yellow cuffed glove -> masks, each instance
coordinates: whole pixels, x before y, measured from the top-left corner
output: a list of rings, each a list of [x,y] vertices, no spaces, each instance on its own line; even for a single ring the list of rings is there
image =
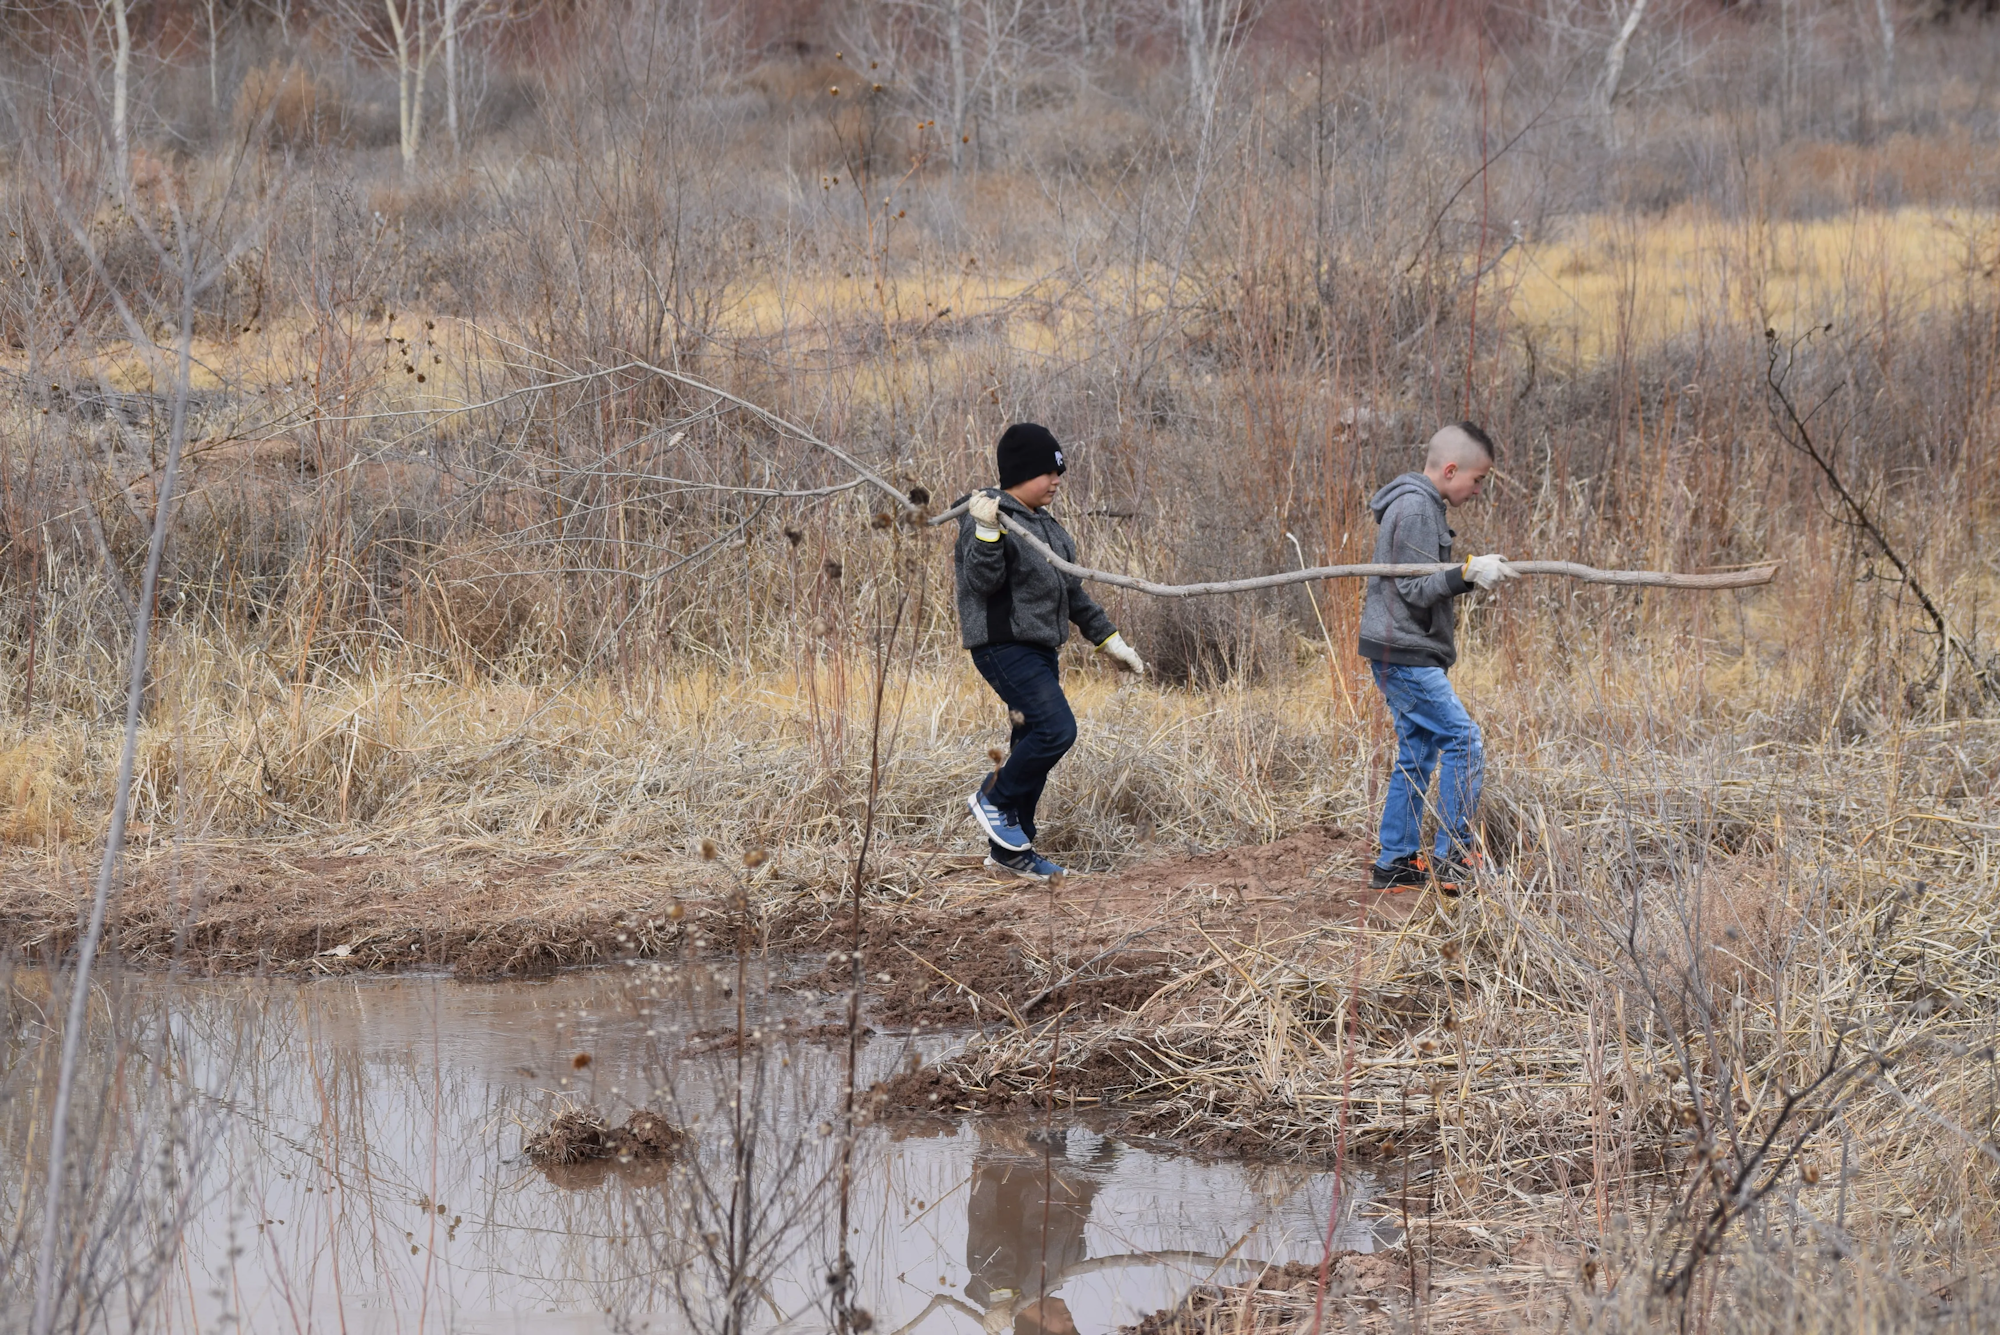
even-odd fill
[[[1504,556],[1497,554],[1486,554],[1468,558],[1464,564],[1463,575],[1466,581],[1475,585],[1482,590],[1489,590],[1499,583],[1518,577],[1518,573],[1507,562]]]
[[[1003,534],[1000,525],[1000,501],[998,496],[980,492],[972,495],[967,502],[967,512],[975,522],[975,537],[982,542],[999,542]]]

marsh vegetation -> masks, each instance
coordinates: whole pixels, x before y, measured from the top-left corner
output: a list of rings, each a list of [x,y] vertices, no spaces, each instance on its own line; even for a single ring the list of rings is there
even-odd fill
[[[577,1247],[566,1304],[699,1327],[889,1317],[878,1254],[825,1222],[890,1136],[882,1110],[1031,1114],[1044,1167],[1144,1135],[1301,1165],[1297,1183],[1376,1182],[1389,1264],[1251,1249],[1262,1275],[1217,1275],[1151,1327],[1251,1328],[1980,1329],[1994,1303],[2000,652],[1991,629],[2000,379],[2000,23],[1980,4],[1540,0],[1528,5],[1101,0],[786,3],[16,3],[0,36],[0,375],[0,917],[7,951],[0,1321],[43,1331],[251,1319],[186,1276],[250,1240],[264,1113],[282,1102],[321,1145],[424,1144],[469,1125],[452,1198],[418,1180],[442,1159],[396,1159],[397,1192],[458,1206],[533,1134],[566,1109],[615,1129],[648,1108],[692,1138],[648,1183],[611,1170],[536,1218]],[[1782,561],[1773,585],[1716,595],[1524,581],[1470,611],[1458,686],[1485,729],[1496,884],[1465,901],[1369,896],[1359,879],[1392,737],[1351,648],[1360,589],[1336,584],[1206,600],[1104,599],[1158,678],[1135,686],[1079,652],[1066,666],[1082,727],[1044,834],[1081,876],[1053,896],[985,881],[961,803],[1007,724],[956,648],[945,541],[922,522],[979,482],[1006,422],[1045,421],[1073,451],[1063,516],[1094,564],[1177,582],[1368,558],[1367,496],[1442,419],[1482,420],[1503,449],[1491,500],[1459,525],[1473,549],[1687,572]],[[450,1061],[410,1055],[393,1080],[311,1029],[329,985],[364,1009],[383,972],[519,978],[572,966],[709,971],[761,1007],[792,986],[833,1038],[764,1044],[746,998],[701,1075],[644,1084],[704,1103],[701,1128],[651,1097],[570,1099],[548,1052],[462,1087]],[[285,1261],[285,1321],[327,1323],[324,1263],[390,1246],[408,1225],[352,1214]],[[476,1306],[435,1307],[427,1278],[377,1294],[397,1317],[451,1327]],[[839,1280],[793,1302],[760,1289],[805,1247]],[[780,1049],[817,1041],[837,1076],[801,1084]],[[923,1320],[981,1322],[999,1307],[956,1296]],[[609,1245],[645,1262],[604,1290]]]

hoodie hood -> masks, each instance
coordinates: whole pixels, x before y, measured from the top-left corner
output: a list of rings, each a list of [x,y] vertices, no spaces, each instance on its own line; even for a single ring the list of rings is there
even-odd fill
[[[1445,507],[1444,499],[1430,479],[1420,471],[1401,474],[1379,489],[1370,500],[1369,507],[1379,524],[1391,504],[1403,496],[1414,494],[1425,497],[1442,511]]]

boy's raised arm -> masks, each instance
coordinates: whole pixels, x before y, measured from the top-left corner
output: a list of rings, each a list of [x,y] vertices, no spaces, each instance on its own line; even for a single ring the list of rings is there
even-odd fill
[[[1004,538],[984,539],[977,532],[980,527],[969,514],[960,516],[958,522],[957,557],[962,578],[968,590],[980,597],[986,597],[998,591],[1008,578]]]

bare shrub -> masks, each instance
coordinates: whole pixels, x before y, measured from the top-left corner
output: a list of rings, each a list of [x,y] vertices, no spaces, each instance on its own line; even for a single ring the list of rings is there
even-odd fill
[[[232,127],[237,136],[258,132],[273,147],[298,149],[316,146],[338,146],[349,140],[352,132],[339,89],[294,59],[281,64],[275,61],[251,68],[238,87],[232,113]]]

